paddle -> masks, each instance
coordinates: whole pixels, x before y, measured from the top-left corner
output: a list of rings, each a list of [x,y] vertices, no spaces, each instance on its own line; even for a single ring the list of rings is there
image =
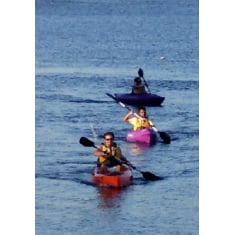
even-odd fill
[[[163,141],[163,143],[168,144],[170,144],[171,140],[171,138],[166,132],[160,131],[155,127],[152,127],[152,129],[158,133],[159,133],[160,136]],[[132,109],[120,101],[114,96],[109,93],[106,93],[106,95],[110,97],[114,100],[120,105],[130,111],[132,110]],[[134,116],[136,116],[138,118],[142,119],[142,117],[141,117],[136,113],[134,111]]]
[[[145,79],[144,80],[144,75],[143,77],[144,73],[143,70],[140,68],[139,67],[138,74],[142,79],[143,79],[144,83],[147,88],[149,92],[149,94],[150,92],[151,94],[150,89]]]
[[[162,177],[152,174],[154,173],[139,170],[128,161],[123,161],[125,162],[121,162],[127,164],[129,166],[133,169],[141,173],[142,173],[143,177],[147,180],[153,181],[162,179]],[[81,137],[79,142],[81,142],[79,143],[86,147],[93,147],[97,149],[98,148],[94,143],[94,142],[85,137]]]

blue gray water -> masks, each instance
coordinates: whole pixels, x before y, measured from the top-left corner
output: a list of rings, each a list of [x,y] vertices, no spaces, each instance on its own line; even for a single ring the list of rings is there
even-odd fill
[[[199,115],[198,104],[198,1],[188,0],[149,0],[145,1],[137,0],[91,0],[87,1],[45,0],[36,0],[36,176],[36,235],[75,234],[79,235],[112,234],[143,234],[148,235],[165,234],[198,234],[199,230],[198,176],[199,162],[198,137],[199,133],[198,122]],[[105,93],[124,93],[130,91],[132,82],[140,66],[144,70],[145,78],[149,85],[151,92],[166,97],[162,107],[151,107],[147,109],[149,116],[156,124],[159,130],[167,132],[174,139],[170,145],[160,143],[148,148],[140,145],[127,143],[124,138],[130,126],[120,120],[128,111],[112,101]],[[102,189],[92,185],[91,174],[97,160],[93,155],[94,148],[85,148],[78,143],[81,136],[90,137],[97,145],[102,141],[101,134],[111,129],[116,134],[116,141],[120,146],[125,156],[138,168],[164,177],[163,181],[149,182],[145,181],[140,173],[135,170],[133,185],[123,190]]]

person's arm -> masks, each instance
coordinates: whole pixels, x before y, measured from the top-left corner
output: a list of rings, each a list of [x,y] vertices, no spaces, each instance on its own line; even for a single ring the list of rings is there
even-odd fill
[[[120,147],[117,147],[117,155],[120,159],[120,160],[124,162],[128,162],[128,161],[124,155],[123,155]]]
[[[94,151],[94,155],[98,157],[107,157],[107,153],[103,152],[101,146],[100,146]]]
[[[131,111],[126,114],[123,118],[123,121],[126,122],[129,120],[129,119],[133,114],[134,113],[132,109]]]
[[[141,90],[142,93],[147,93],[145,89],[145,85],[144,84]]]

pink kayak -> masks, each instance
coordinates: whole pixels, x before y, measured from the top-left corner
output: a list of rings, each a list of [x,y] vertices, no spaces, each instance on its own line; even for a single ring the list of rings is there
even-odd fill
[[[145,128],[146,129],[142,129],[135,131],[129,131],[127,134],[126,138],[128,142],[132,142],[141,143],[149,145],[152,145],[156,143],[157,141],[157,135],[155,131],[151,129]]]

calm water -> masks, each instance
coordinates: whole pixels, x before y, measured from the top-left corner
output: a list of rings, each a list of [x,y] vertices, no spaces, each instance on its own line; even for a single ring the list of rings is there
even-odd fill
[[[193,0],[161,0],[157,1],[123,0],[56,1],[36,0],[36,205],[36,234],[49,235],[67,234],[88,235],[102,234],[109,235],[144,234],[149,235],[164,234],[198,234],[199,229],[198,180],[199,157],[198,144],[198,84],[198,2]],[[134,77],[139,67],[143,68],[145,77],[152,92],[166,97],[162,107],[148,107],[148,113],[159,129],[170,134],[173,140],[169,146],[161,143],[148,148],[140,145],[127,143],[124,138],[130,126],[120,120],[128,111],[112,101],[105,93],[120,93],[129,92]],[[141,170],[148,171],[164,177],[162,181],[150,182],[144,181],[141,174],[135,170],[134,184],[123,190],[100,189],[91,183],[91,173],[95,165],[96,159],[93,155],[94,148],[85,148],[79,144],[80,137],[85,136],[99,144],[102,140],[101,135],[108,130],[115,132],[117,142],[128,159]],[[165,59],[161,60],[162,55]]]

